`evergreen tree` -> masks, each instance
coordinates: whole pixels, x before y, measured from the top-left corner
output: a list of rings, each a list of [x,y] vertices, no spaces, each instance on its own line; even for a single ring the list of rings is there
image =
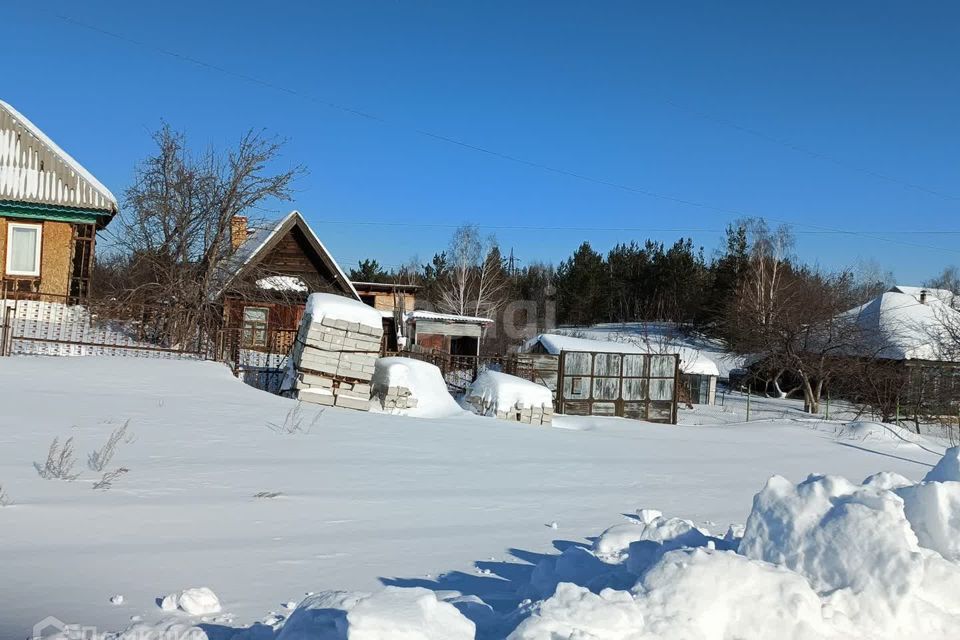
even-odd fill
[[[357,282],[372,282],[376,283],[383,282],[388,282],[391,280],[390,276],[375,259],[365,259],[358,262],[358,267],[350,269],[350,280]]]
[[[609,291],[609,272],[603,256],[592,249],[591,245],[584,241],[569,260],[563,261],[557,270],[556,280],[557,294],[558,319],[562,324],[587,325],[607,320],[607,303]]]

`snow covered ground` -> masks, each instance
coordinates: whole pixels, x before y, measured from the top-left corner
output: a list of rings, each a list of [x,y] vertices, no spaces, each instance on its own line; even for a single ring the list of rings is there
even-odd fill
[[[310,592],[279,638],[338,638],[348,624],[352,638],[469,638],[457,609],[477,624],[478,638],[502,638],[517,626],[515,638],[541,640],[581,631],[585,638],[638,638],[603,627],[609,619],[637,630],[638,621],[683,614],[670,592],[732,607],[724,575],[745,576],[785,596],[784,625],[819,605],[807,582],[839,580],[816,567],[768,568],[782,550],[760,534],[760,523],[775,518],[777,500],[806,504],[790,492],[834,496],[834,501],[884,517],[852,521],[866,536],[881,526],[903,535],[888,498],[834,482],[827,488],[793,489],[811,473],[843,475],[856,482],[878,471],[893,471],[917,482],[941,459],[943,444],[869,425],[808,420],[790,402],[753,399],[754,422],[743,424],[743,396],[727,396],[724,406],[681,411],[682,426],[656,425],[609,418],[557,418],[549,429],[463,414],[436,420],[308,407],[246,387],[219,364],[115,358],[20,358],[0,360],[0,485],[14,504],[0,508],[0,638],[23,638],[45,616],[116,632],[132,624],[198,624],[214,640],[228,639],[245,627],[247,639],[269,638]],[[668,517],[678,515],[721,540],[729,525],[745,524],[753,497],[777,473],[789,480],[768,485],[766,517],[752,529],[751,559],[714,548],[668,557],[643,579],[647,590],[667,600],[633,597],[619,567],[599,584],[621,588],[602,597],[570,586],[540,606],[522,601],[547,598],[560,578],[598,580],[590,539],[613,523],[635,527],[608,548],[619,554],[653,518],[638,508],[656,508],[668,516],[652,525],[647,539],[697,535]],[[73,437],[78,460],[73,481],[41,479],[32,463],[44,463],[52,439]],[[914,586],[948,572],[902,540],[884,541],[879,552],[893,552]],[[129,468],[107,491],[91,488],[103,474],[87,469],[87,456],[128,420],[129,425],[108,468]],[[385,632],[398,609],[412,625],[443,627],[443,633],[404,636]],[[184,595],[208,614],[196,616],[161,610],[163,597]],[[917,512],[953,514],[950,493],[940,500],[916,499]],[[321,594],[331,588],[369,592],[373,597]],[[949,525],[925,533],[934,541],[949,537]],[[796,531],[797,545],[813,546],[815,535]],[[207,587],[219,598],[215,613],[205,592],[184,590]],[[662,590],[692,580],[701,591]],[[755,609],[781,611],[771,596]],[[939,600],[921,589],[927,602],[926,617]],[[833,637],[818,627],[799,637]],[[384,586],[426,589],[381,591]],[[736,591],[751,606],[752,593]],[[316,634],[325,623],[331,635]]]

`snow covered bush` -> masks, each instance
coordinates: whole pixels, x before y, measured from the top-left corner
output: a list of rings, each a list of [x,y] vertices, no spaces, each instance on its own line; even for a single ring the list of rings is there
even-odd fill
[[[76,479],[79,475],[72,473],[76,462],[73,446],[73,437],[68,438],[61,446],[59,439],[55,437],[48,450],[47,459],[43,465],[35,462],[34,466],[42,479],[58,479],[71,481]]]
[[[10,506],[13,502],[8,493],[4,489],[2,485],[0,485],[0,507]]]

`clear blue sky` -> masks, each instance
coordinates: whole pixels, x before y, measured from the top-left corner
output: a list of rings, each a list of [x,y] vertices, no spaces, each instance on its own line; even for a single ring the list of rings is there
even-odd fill
[[[246,128],[264,128],[290,140],[283,161],[308,165],[294,202],[344,266],[369,255],[390,266],[417,254],[423,262],[446,244],[451,228],[336,224],[331,221],[567,227],[548,231],[490,230],[522,259],[560,261],[585,238],[602,251],[629,239],[674,240],[680,232],[573,230],[569,227],[683,229],[711,254],[726,224],[740,213],[796,222],[799,256],[828,268],[874,260],[905,282],[918,283],[960,257],[960,229],[958,176],[960,9],[956,3],[830,2],[410,2],[283,2],[172,0],[154,6],[132,2],[11,2],[5,8],[1,97],[26,114],[119,195],[130,181],[134,163],[151,151],[149,133],[165,119],[200,146],[232,143]],[[433,132],[514,157],[705,206],[694,206],[535,168],[425,136],[416,130]],[[825,227],[879,234],[898,243],[821,232]],[[387,124],[323,105],[331,102],[380,116]],[[230,71],[219,71],[158,52],[162,48]],[[66,17],[123,37],[119,38],[70,22]]]

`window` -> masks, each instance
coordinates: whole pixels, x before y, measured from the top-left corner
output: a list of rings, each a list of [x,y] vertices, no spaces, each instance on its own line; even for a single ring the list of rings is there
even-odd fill
[[[267,331],[268,309],[264,307],[244,307],[243,314],[242,337],[243,346],[248,347],[266,347],[267,337]]]
[[[34,224],[8,223],[7,230],[6,274],[16,276],[40,276],[40,261],[42,225]]]

